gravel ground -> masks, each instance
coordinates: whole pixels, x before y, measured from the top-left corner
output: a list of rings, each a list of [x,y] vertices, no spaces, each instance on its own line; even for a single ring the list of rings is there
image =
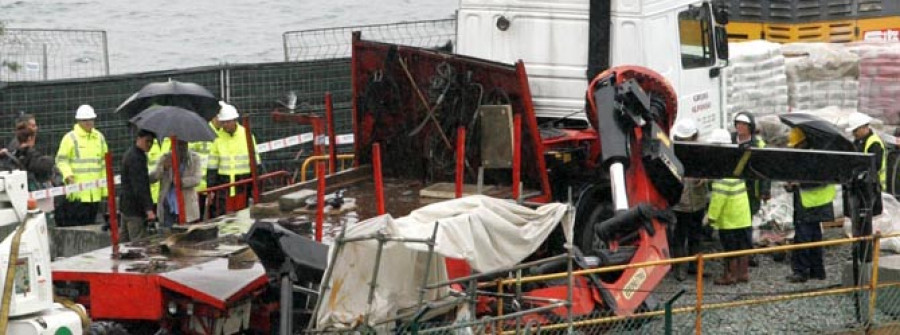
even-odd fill
[[[766,303],[759,305],[703,311],[703,332],[711,334],[783,334],[840,332],[855,328],[854,294],[843,294]],[[804,283],[789,283],[784,278],[791,273],[789,256],[782,262],[776,262],[770,254],[757,256],[760,266],[751,268],[751,279],[749,283],[726,286],[713,285],[712,280],[722,272],[721,262],[715,261],[706,264],[708,277],[704,281],[704,304],[748,300],[783,294],[788,294],[842,287],[843,267],[851,261],[851,249],[849,245],[825,248],[826,280],[811,280]],[[655,292],[662,303],[683,289],[685,293],[675,302],[674,307],[693,306],[696,302],[697,283],[695,274],[684,281],[677,281],[671,273]],[[693,313],[673,316],[673,329],[676,334],[693,333],[695,318]],[[622,330],[626,333],[663,334],[664,326],[663,318],[655,318],[637,329],[616,329],[616,333]],[[825,239],[842,238],[840,229],[828,229],[825,233]],[[719,252],[717,241],[704,244],[706,252]],[[875,316],[877,321],[886,321],[892,318],[879,312]],[[896,294],[882,294],[880,298],[893,300],[900,297]]]

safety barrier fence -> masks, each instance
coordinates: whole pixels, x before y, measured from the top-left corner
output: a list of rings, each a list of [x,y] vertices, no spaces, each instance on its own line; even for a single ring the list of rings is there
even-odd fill
[[[0,66],[0,81],[38,81],[68,78],[96,77],[110,74],[107,36],[105,31],[97,30],[20,29],[4,29],[0,25],[0,62],[7,66]]]
[[[703,254],[694,256],[534,276],[527,276],[529,266],[515,267],[504,278],[487,280],[458,293],[466,296],[456,300],[456,305],[475,305],[481,296],[498,299],[499,313],[477,319],[461,318],[457,313],[442,321],[426,320],[404,325],[407,333],[436,334],[490,333],[495,334],[603,334],[771,334],[892,332],[900,329],[900,256],[885,257],[880,248],[886,239],[900,237],[899,233],[863,237],[845,238],[740,251]],[[630,315],[619,315],[600,306],[587,314],[576,314],[567,319],[567,310],[593,297],[578,296],[588,284],[576,279],[591,275],[602,278],[629,268],[640,268],[685,265],[692,262],[697,268],[696,276],[681,283],[669,277],[653,291],[665,302],[658,306],[643,308]],[[751,268],[751,282],[728,286],[716,286],[703,274],[722,268],[716,261],[734,257],[773,255],[806,251],[824,247],[827,258],[837,258],[841,264],[825,264],[831,280],[811,280],[805,283],[787,284],[783,277],[790,272],[790,266]],[[855,284],[848,280],[851,247],[869,243],[872,247],[871,262],[860,264]],[[532,289],[551,286],[564,287],[568,284],[569,288],[554,296],[540,295],[546,302],[525,304],[529,300],[538,296],[527,292]],[[553,305],[562,299],[563,305]],[[466,282],[462,279],[453,282]]]

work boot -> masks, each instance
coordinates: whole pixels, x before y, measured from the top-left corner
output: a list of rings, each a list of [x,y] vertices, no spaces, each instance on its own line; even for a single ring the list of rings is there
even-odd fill
[[[681,265],[676,265],[675,270],[675,278],[680,282],[686,280],[687,276],[686,271],[684,264],[679,264]]]
[[[736,281],[739,283],[745,283],[749,282],[749,278],[750,256],[743,256],[737,259],[738,265],[738,269],[736,277]]]
[[[796,273],[794,273],[786,277],[786,281],[793,283],[803,283],[807,281],[808,277],[804,275]]]
[[[737,261],[733,259],[725,259],[723,266],[723,273],[722,277],[715,279],[714,282],[715,285],[733,285],[736,281],[734,276],[737,271]]]

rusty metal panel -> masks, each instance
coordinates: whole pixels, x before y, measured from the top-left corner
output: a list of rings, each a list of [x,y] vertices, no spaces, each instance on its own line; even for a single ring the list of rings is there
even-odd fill
[[[487,169],[508,168],[512,168],[513,154],[513,132],[512,109],[511,105],[484,105],[478,108],[479,117],[481,121],[481,130],[480,128],[482,166]]]

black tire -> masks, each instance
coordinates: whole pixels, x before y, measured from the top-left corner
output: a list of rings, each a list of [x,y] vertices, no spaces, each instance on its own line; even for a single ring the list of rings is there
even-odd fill
[[[614,216],[615,214],[612,203],[608,200],[609,196],[607,187],[597,187],[595,186],[585,191],[582,195],[577,204],[576,223],[574,230],[576,235],[574,239],[577,246],[585,255],[591,255],[595,249],[605,249],[604,242],[595,239],[594,226],[599,223]]]
[[[109,321],[96,321],[92,322],[86,334],[89,335],[130,335],[125,326],[117,322]]]

